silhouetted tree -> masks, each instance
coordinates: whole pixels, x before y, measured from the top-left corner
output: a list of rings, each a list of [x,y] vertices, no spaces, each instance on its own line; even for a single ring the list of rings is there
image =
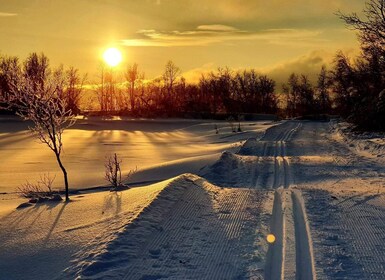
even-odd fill
[[[166,86],[168,95],[169,95],[172,93],[173,87],[180,76],[181,75],[181,71],[179,67],[177,67],[171,60],[166,63],[166,64],[164,72],[162,76],[165,86]]]
[[[331,86],[336,95],[335,102],[339,113],[344,117],[348,117],[351,111],[352,107],[352,98],[351,94],[354,86],[353,81],[355,80],[354,76],[355,76],[353,67],[348,57],[341,52],[338,52],[334,60],[334,67],[331,73]]]
[[[79,71],[79,70],[73,67],[71,67],[66,71],[65,75],[66,81],[66,87],[64,93],[65,102],[68,110],[71,110],[73,114],[79,114],[80,112],[80,103],[81,95],[83,91],[84,87],[84,83],[85,83],[87,79],[87,75],[80,76]]]
[[[257,92],[259,92],[261,96],[262,100],[261,101],[262,107],[260,112],[263,113],[275,113],[277,110],[277,99],[275,93],[275,82],[271,79],[264,75],[260,76],[259,75],[258,83]]]
[[[67,201],[69,200],[69,188],[67,172],[61,160],[61,153],[63,148],[62,135],[65,129],[74,124],[71,111],[67,109],[67,105],[61,95],[63,86],[62,82],[65,78],[59,73],[64,73],[60,70],[53,72],[56,74],[51,74],[48,64],[43,63],[44,67],[44,75],[30,75],[38,72],[30,70],[34,67],[41,68],[35,64],[30,67],[24,67],[23,73],[17,77],[17,81],[11,83],[7,96],[8,107],[16,110],[17,115],[26,120],[32,121],[33,125],[29,128],[39,140],[42,143],[46,144],[54,153],[58,164],[63,174]],[[29,62],[34,60],[35,56],[33,53],[26,61],[25,65],[29,65]],[[21,73],[21,71],[15,70],[15,73]],[[45,57],[42,53],[41,57]]]
[[[330,113],[331,107],[331,103],[329,91],[330,85],[330,80],[328,76],[327,71],[325,66],[322,66],[321,70],[318,76],[317,86],[316,87],[316,91],[317,95],[316,100],[318,104],[320,112],[326,114],[326,113]]]
[[[365,2],[365,7],[361,17],[355,13],[349,14],[338,13],[339,17],[344,20],[348,27],[358,31],[358,35],[361,45],[362,53],[354,63],[350,63],[346,57],[340,53],[337,56],[335,66],[332,72],[333,79],[333,85],[336,95],[336,104],[341,113],[351,121],[361,127],[367,129],[376,129],[383,127],[380,120],[384,118],[382,111],[376,106],[384,100],[381,93],[385,86],[385,0],[369,0]]]
[[[128,66],[125,74],[125,78],[127,83],[127,87],[129,95],[129,100],[130,108],[132,112],[135,111],[136,99],[137,99],[136,94],[135,92],[137,87],[141,80],[143,80],[143,74],[140,73],[138,69],[138,64],[134,63],[132,66]]]
[[[112,68],[107,68],[101,65],[99,77],[99,81],[95,91],[96,91],[98,101],[100,108],[101,112],[113,112],[123,108],[124,101],[121,93],[121,89],[117,87],[118,82],[117,81],[116,74]]]
[[[309,80],[305,75],[298,76],[294,73],[289,76],[288,83],[283,85],[283,90],[287,100],[287,115],[291,117],[307,115],[315,113],[315,93],[314,89]]]
[[[20,65],[18,57],[14,56],[0,56],[0,109],[8,107],[7,104],[7,99],[9,95],[12,88],[16,87],[22,74]]]
[[[284,93],[286,97],[286,115],[290,117],[294,117],[295,116],[297,112],[297,108],[299,101],[299,79],[297,75],[293,73],[289,76],[287,84],[283,84],[282,88]]]
[[[369,0],[365,2],[365,8],[363,11],[363,17],[358,16],[356,13],[348,14],[343,14],[342,12],[338,12],[338,16],[351,28],[358,31],[359,38],[364,49],[373,47],[378,48],[384,51],[385,43],[385,0]]]
[[[31,53],[24,62],[24,67],[23,72],[24,76],[29,82],[32,88],[36,92],[40,92],[42,95],[44,92],[45,81],[50,74],[49,64],[49,60],[42,52],[39,56],[37,53]]]

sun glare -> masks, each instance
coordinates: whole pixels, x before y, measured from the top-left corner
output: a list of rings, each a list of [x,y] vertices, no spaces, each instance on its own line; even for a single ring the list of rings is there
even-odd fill
[[[103,56],[104,61],[110,66],[113,67],[117,66],[122,60],[122,55],[120,51],[116,48],[108,48],[108,49],[104,51]]]
[[[267,242],[270,243],[274,243],[276,238],[275,237],[273,234],[268,234],[266,240],[267,238]]]

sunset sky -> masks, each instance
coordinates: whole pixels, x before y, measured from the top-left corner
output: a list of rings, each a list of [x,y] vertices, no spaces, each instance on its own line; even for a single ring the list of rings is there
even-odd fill
[[[360,12],[364,5],[362,0],[269,0],[223,0],[219,1],[209,0],[73,0],[60,1],[48,0],[20,0],[16,1],[0,0],[0,54],[16,55],[23,59],[31,52],[44,52],[50,59],[52,65],[56,66],[62,63],[66,66],[75,66],[92,77],[97,71],[103,50],[111,46],[117,47],[122,51],[125,65],[136,62],[149,79],[161,73],[167,61],[171,59],[180,67],[187,79],[194,80],[200,73],[222,66],[228,66],[234,69],[245,68],[256,68],[279,80],[293,71],[311,74],[319,70],[322,64],[328,63],[338,48],[352,54],[357,48],[356,36],[333,14],[340,9],[344,12]]]

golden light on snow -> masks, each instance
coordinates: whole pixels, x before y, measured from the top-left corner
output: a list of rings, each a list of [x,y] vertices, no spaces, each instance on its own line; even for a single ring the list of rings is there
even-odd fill
[[[276,238],[275,237],[273,234],[268,234],[266,240],[267,238],[267,242],[270,243],[274,243]]]
[[[117,66],[122,60],[122,55],[120,51],[116,48],[108,48],[108,49],[104,51],[103,56],[104,61],[110,66],[113,67]]]

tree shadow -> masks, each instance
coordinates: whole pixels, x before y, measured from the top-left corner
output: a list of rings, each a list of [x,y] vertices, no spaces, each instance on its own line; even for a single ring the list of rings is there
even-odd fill
[[[72,202],[63,202],[60,204],[62,204],[60,209],[57,214],[56,217],[48,231],[47,235],[43,242],[43,245],[46,246],[51,236],[59,221],[64,211],[68,204]],[[55,206],[58,206],[59,204],[60,203],[56,203],[49,206],[52,206],[47,209],[49,209]]]
[[[105,196],[103,205],[102,210],[102,214],[110,213],[114,213],[115,217],[116,216],[121,212],[122,208],[122,193],[118,191],[112,191],[106,196]]]

